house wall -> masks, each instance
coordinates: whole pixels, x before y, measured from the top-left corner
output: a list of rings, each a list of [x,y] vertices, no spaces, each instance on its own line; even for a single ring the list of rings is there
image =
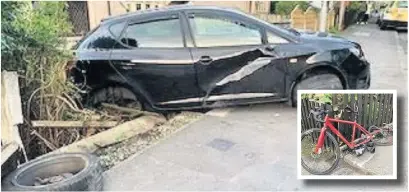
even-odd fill
[[[92,29],[96,27],[101,21],[103,19],[107,17],[112,16],[119,15],[127,13],[128,8],[129,12],[133,12],[137,10],[137,5],[139,4],[141,8],[141,10],[147,9],[147,5],[149,5],[151,9],[152,8],[165,6],[170,2],[168,1],[88,1],[88,8],[90,25],[90,29]]]

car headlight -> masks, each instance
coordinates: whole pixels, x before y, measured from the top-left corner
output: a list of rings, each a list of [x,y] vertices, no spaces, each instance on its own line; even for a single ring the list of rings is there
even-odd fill
[[[359,58],[364,54],[362,54],[360,49],[356,47],[352,47],[354,48],[349,48],[349,51],[357,57]]]

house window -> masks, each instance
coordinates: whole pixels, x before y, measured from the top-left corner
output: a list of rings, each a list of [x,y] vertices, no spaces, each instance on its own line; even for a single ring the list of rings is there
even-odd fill
[[[150,8],[150,4],[146,4],[146,9],[149,9]]]
[[[141,4],[136,4],[136,10],[141,10]]]

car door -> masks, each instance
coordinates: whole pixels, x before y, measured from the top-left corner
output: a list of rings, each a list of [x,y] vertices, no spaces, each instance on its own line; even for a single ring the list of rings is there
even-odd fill
[[[273,47],[266,44],[264,36],[264,29],[260,26],[243,17],[232,15],[229,13],[199,10],[186,12],[190,33],[193,39],[194,45],[191,49],[192,57],[194,62],[200,94],[207,103],[218,101],[241,101],[245,102],[256,99],[260,101],[266,99],[279,98],[284,95],[284,73],[277,73],[277,67],[282,64],[282,60],[279,60],[274,53]]]
[[[156,13],[153,15],[148,15],[130,20],[120,36],[118,46],[111,52],[111,59],[118,67],[120,73],[127,78],[129,83],[139,91],[141,91],[157,108],[166,108],[167,102],[177,100],[194,97],[198,97],[198,92],[194,67],[192,58],[184,40],[184,35],[179,12],[168,12],[166,13]]]

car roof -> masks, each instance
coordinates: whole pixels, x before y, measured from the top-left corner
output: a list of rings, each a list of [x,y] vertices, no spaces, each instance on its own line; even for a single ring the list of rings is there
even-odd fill
[[[102,23],[107,22],[115,22],[115,20],[120,20],[135,16],[147,14],[151,14],[170,11],[176,11],[191,10],[195,9],[196,10],[207,10],[226,11],[240,14],[244,13],[234,8],[229,8],[213,6],[209,6],[191,5],[170,5],[168,6],[157,8],[152,8],[144,10],[141,10],[124,14],[113,16],[107,17],[101,20]]]

